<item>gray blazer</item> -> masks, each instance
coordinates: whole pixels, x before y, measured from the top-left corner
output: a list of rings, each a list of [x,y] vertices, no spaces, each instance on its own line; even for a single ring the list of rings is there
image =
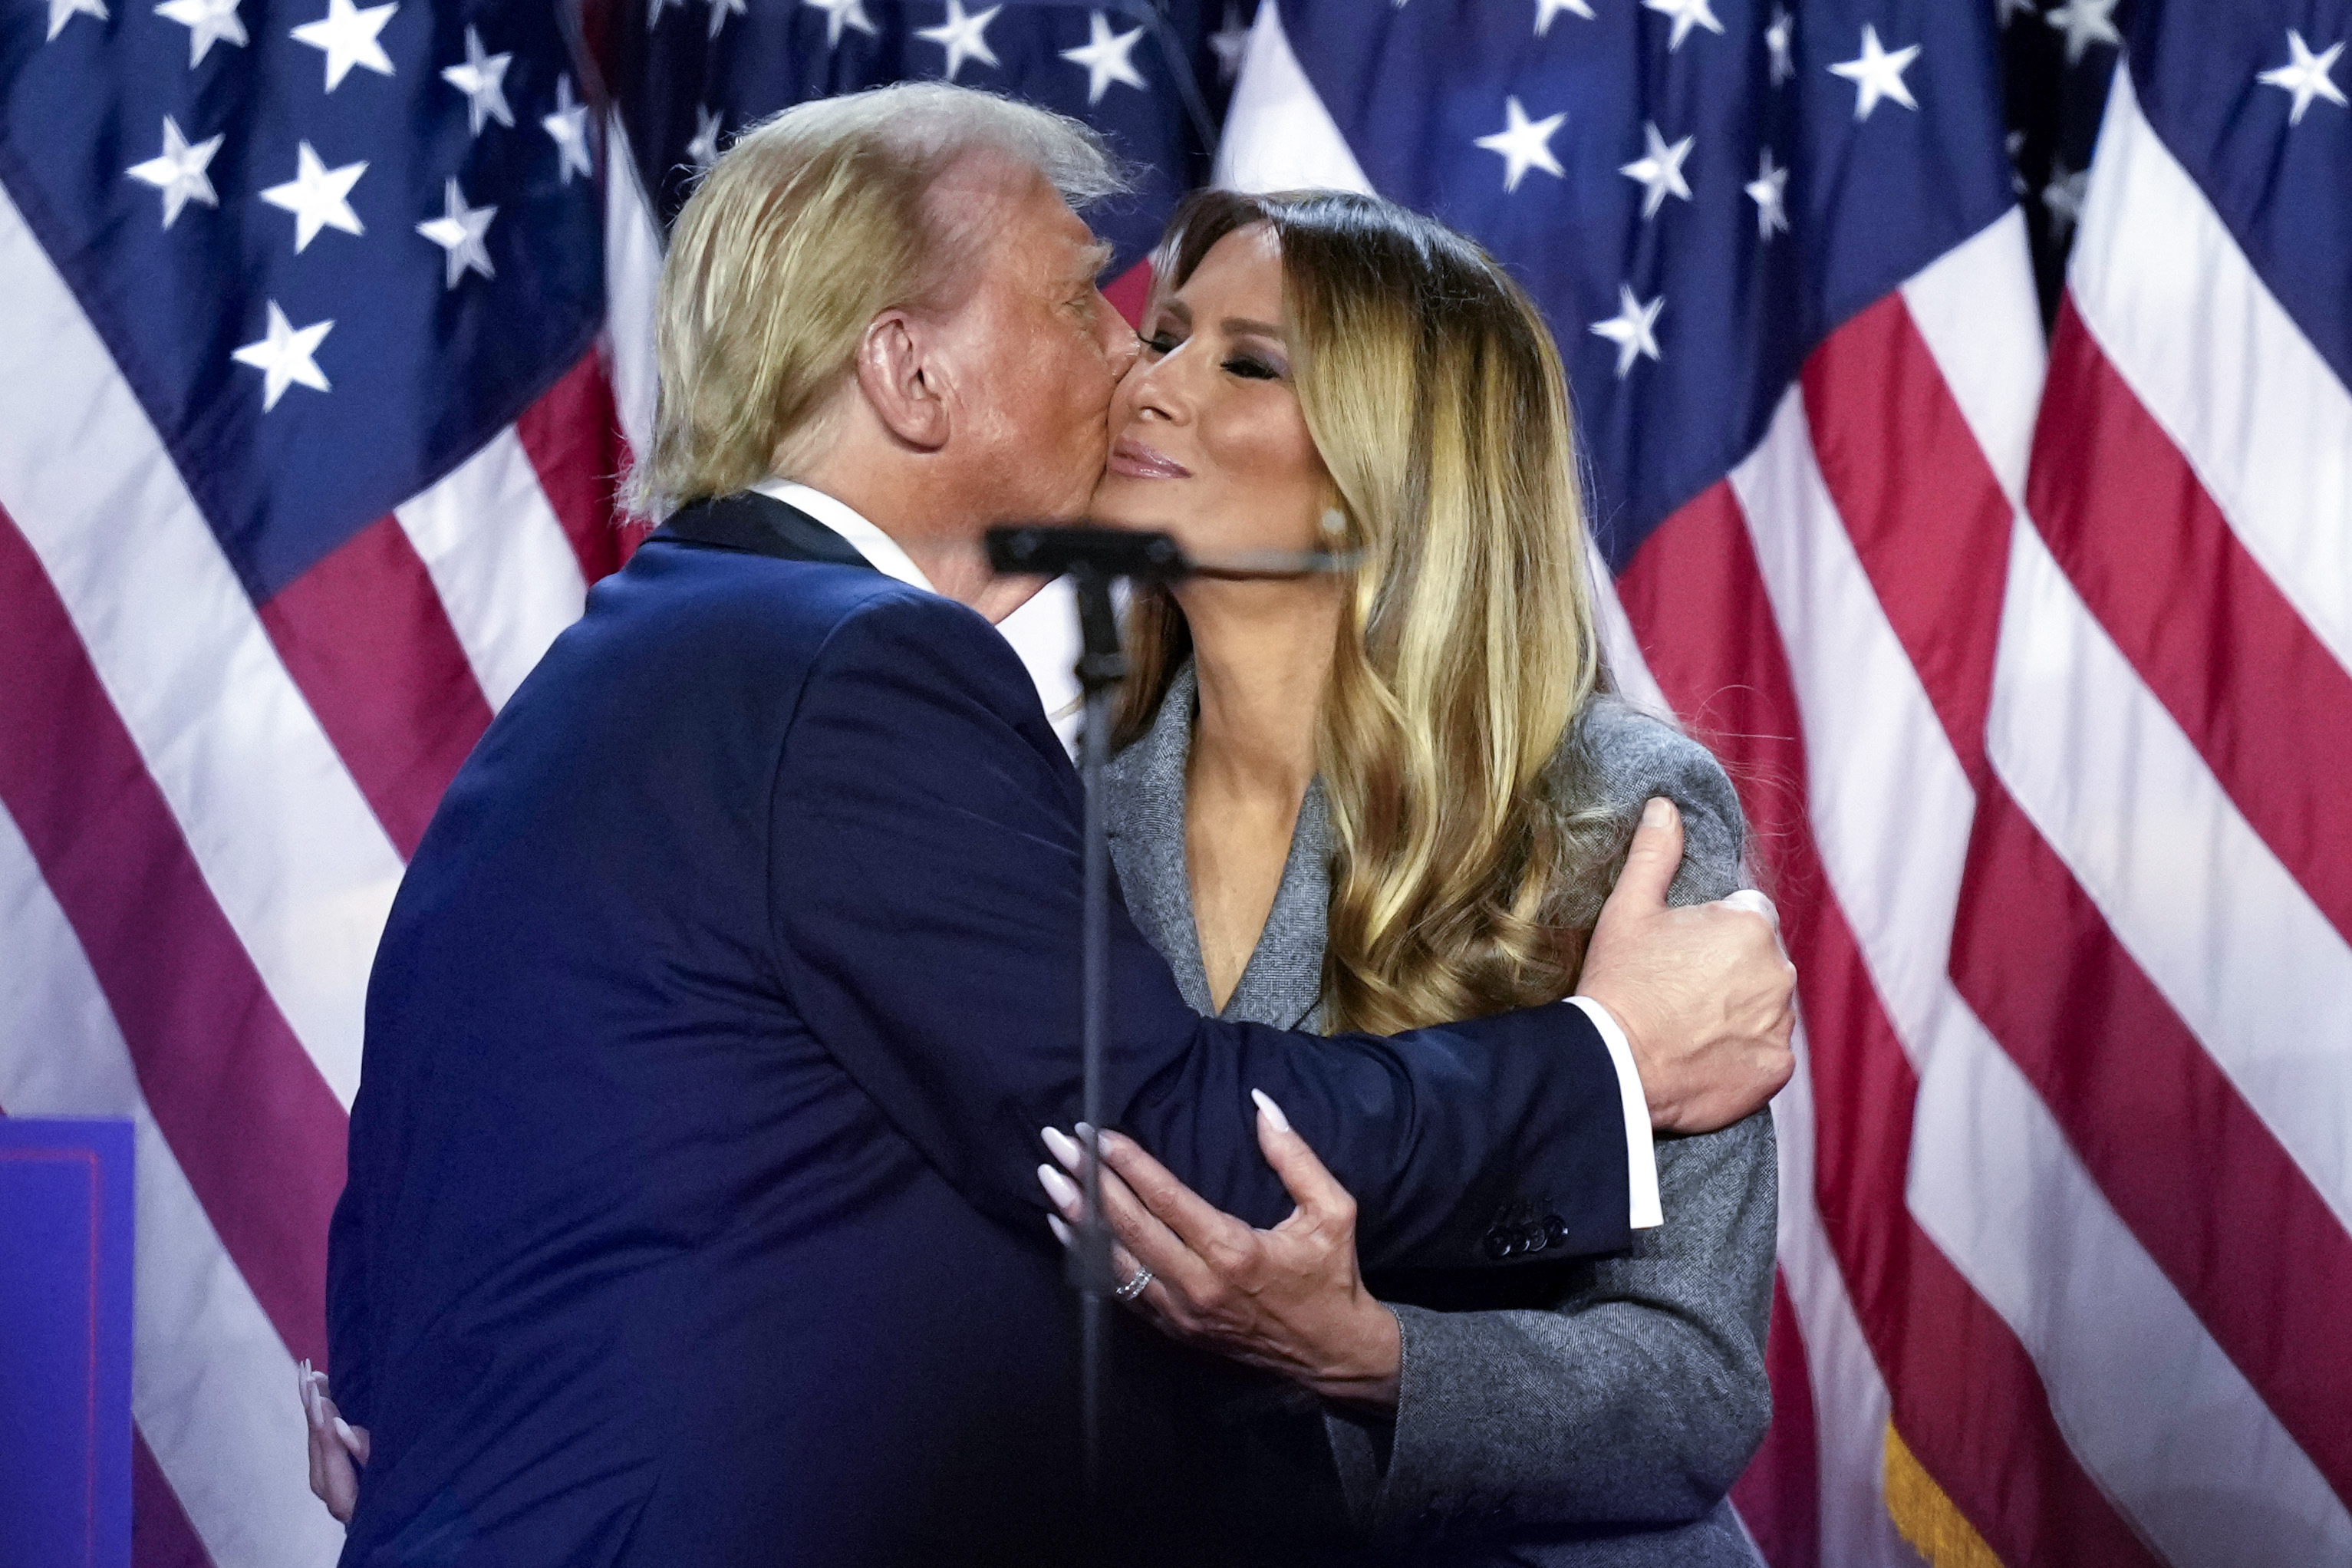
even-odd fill
[[[1751,1566],[1759,1561],[1724,1497],[1759,1444],[1771,1410],[1764,1362],[1777,1220],[1776,1151],[1769,1111],[1717,1134],[1656,1144],[1664,1226],[1639,1234],[1630,1253],[1564,1266],[1529,1265],[1488,1277],[1370,1281],[1400,1320],[1403,1360],[1394,1421],[1328,1410],[1322,1416],[1348,1513],[1382,1549],[1417,1563]],[[1188,1002],[1212,1012],[1186,872],[1183,792],[1198,692],[1190,666],[1179,673],[1151,730],[1111,763],[1108,802],[1113,858],[1129,913],[1167,959]],[[1719,898],[1743,885],[1744,820],[1731,784],[1709,752],[1668,725],[1605,697],[1580,716],[1580,733],[1629,842],[1643,800],[1660,793],[1676,800],[1685,821],[1685,855],[1670,896],[1678,905]],[[1318,1027],[1329,887],[1330,829],[1320,781],[1309,786],[1268,921],[1223,1016],[1291,1028]]]

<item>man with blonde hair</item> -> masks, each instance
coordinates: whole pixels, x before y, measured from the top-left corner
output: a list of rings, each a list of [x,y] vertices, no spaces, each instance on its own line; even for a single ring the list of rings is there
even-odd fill
[[[1122,1323],[1104,1506],[1079,1510],[1075,1315],[1034,1176],[1037,1130],[1076,1112],[1079,792],[1024,670],[983,616],[1020,596],[985,576],[975,542],[992,521],[1079,513],[1102,466],[1108,400],[1135,343],[1095,285],[1105,254],[1073,208],[1118,188],[1115,167],[1091,132],[1029,107],[939,85],[804,104],[744,134],[680,215],[662,284],[658,432],[638,483],[669,519],[526,680],[460,773],[412,863],[381,944],[329,1272],[334,1392],[368,1447],[345,1564],[504,1565],[1301,1561],[1321,1523],[1264,1504],[1282,1457],[1242,1455],[1207,1393],[1220,1374]],[[1556,1005],[1388,1040],[1293,1035],[1195,1016],[1152,950],[1121,918],[1113,931],[1115,1119],[1219,1207],[1271,1224],[1289,1201],[1257,1151],[1250,1090],[1268,1091],[1362,1205],[1358,1235],[1368,1265],[1483,1267],[1496,1215],[1541,1201],[1573,1252],[1625,1245],[1633,1184],[1621,1070],[1586,1013]],[[1757,1041],[1706,1031],[1688,999],[1760,963],[1754,931],[1707,945],[1628,939],[1620,994],[1644,1009],[1640,1087],[1720,1126],[1754,1108],[1787,1072]]]

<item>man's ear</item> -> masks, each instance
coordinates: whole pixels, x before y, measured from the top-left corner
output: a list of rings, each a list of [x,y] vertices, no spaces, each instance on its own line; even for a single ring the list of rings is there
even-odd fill
[[[866,330],[856,361],[856,378],[863,396],[878,419],[896,439],[920,451],[934,451],[947,444],[950,425],[945,385],[937,359],[938,344],[923,321],[895,309],[877,316]]]

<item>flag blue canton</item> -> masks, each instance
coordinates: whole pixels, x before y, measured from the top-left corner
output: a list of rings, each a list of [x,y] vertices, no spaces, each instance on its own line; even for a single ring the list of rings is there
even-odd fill
[[[1135,193],[1089,211],[1087,217],[1116,250],[1115,269],[1147,256],[1178,197],[1206,180],[1214,130],[1246,19],[1237,0],[1170,0],[1164,4],[1072,4],[1058,0],[1005,0],[992,5],[908,0],[633,0],[616,25],[643,32],[643,47],[623,47],[616,89],[644,183],[664,223],[674,217],[696,176],[742,128],[801,100],[908,79],[944,79],[1022,99],[1087,121],[1139,174]]]
[[[588,348],[604,318],[601,231],[584,110],[555,6],[521,0],[463,6],[413,0],[356,7],[348,0],[15,0],[0,16],[0,179],[131,384],[249,594],[263,603],[346,540],[433,483],[509,423]]]
[[[2221,216],[2254,269],[2339,379],[2352,385],[2352,4],[2343,0],[2231,0],[2231,4],[2143,5],[2127,21],[2131,69],[2143,112]]]
[[[1359,0],[1287,0],[1281,13],[1293,49],[1375,188],[1480,237],[1548,311],[1567,360],[1591,474],[1596,534],[1612,566],[1622,568],[1657,523],[1728,471],[1758,442],[1806,355],[1829,331],[2006,210],[2014,199],[2003,142],[1994,7],[1944,0],[1455,0],[1369,5]]]

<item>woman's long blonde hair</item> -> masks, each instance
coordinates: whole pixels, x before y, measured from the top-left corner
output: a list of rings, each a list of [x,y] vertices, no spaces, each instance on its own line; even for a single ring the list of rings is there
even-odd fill
[[[1327,1027],[1388,1032],[1555,999],[1572,987],[1575,966],[1555,927],[1591,922],[1615,837],[1575,765],[1555,766],[1574,716],[1605,682],[1587,574],[1584,527],[1563,364],[1528,296],[1475,244],[1441,225],[1380,199],[1330,191],[1251,196],[1212,190],[1184,203],[1156,260],[1160,287],[1181,287],[1220,237],[1254,223],[1269,223],[1281,242],[1285,328],[1304,419],[1336,485],[1349,548],[1362,551],[1318,724],[1318,762],[1336,840],[1324,990]],[[1149,726],[1191,642],[1181,611],[1164,591],[1139,595],[1129,617],[1131,661],[1118,740]]]

